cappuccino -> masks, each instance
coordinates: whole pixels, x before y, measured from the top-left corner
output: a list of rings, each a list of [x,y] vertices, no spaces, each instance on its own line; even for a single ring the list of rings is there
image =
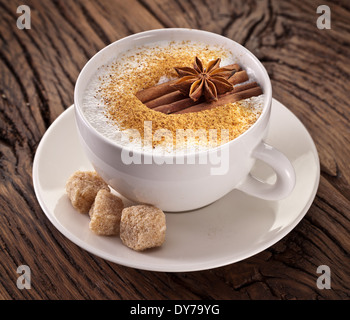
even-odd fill
[[[172,154],[180,152],[188,153],[206,150],[218,146],[236,138],[252,126],[260,116],[264,103],[264,95],[262,94],[197,112],[165,114],[150,108],[137,97],[137,93],[141,90],[174,80],[178,77],[174,68],[192,66],[195,57],[199,57],[205,67],[211,61],[220,58],[220,67],[235,64],[236,55],[227,48],[190,41],[162,42],[135,48],[120,54],[98,69],[85,90],[83,102],[83,113],[90,124],[104,136],[125,148],[138,151],[165,154]],[[254,81],[254,75],[250,70],[246,70],[247,80],[234,86],[238,87]]]

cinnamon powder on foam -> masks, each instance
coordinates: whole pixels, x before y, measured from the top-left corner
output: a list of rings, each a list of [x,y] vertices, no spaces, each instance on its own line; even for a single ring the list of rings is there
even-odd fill
[[[143,139],[145,121],[152,121],[152,135],[159,129],[168,129],[172,134],[174,146],[178,146],[176,142],[176,129],[191,129],[195,131],[201,129],[207,130],[209,139],[209,129],[217,129],[217,144],[221,145],[221,129],[229,129],[229,140],[233,140],[247,130],[255,122],[262,111],[250,104],[238,102],[228,104],[208,110],[192,113],[168,115],[149,109],[134,94],[142,89],[154,86],[163,80],[167,81],[177,77],[173,67],[193,66],[194,56],[199,57],[205,64],[219,57],[223,60],[229,58],[227,50],[217,47],[201,46],[186,42],[180,43],[176,42],[163,47],[141,48],[131,55],[119,58],[108,67],[109,73],[99,79],[101,84],[97,91],[105,106],[105,116],[117,126],[118,130],[137,129]],[[153,141],[153,147],[162,142]]]

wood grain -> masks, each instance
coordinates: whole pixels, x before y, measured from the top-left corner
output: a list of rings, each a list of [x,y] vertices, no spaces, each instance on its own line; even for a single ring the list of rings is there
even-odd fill
[[[331,30],[319,30],[316,26],[318,1],[291,0],[287,1],[268,0],[256,1],[163,0],[97,1],[88,0],[46,1],[33,0],[25,2],[31,9],[31,30],[19,30],[16,26],[17,4],[12,1],[0,0],[0,162],[1,174],[0,199],[0,299],[349,299],[350,295],[350,169],[350,124],[349,86],[350,74],[350,6],[347,0],[322,1],[331,8]],[[184,27],[202,29],[218,33],[235,40],[248,48],[262,61],[271,77],[274,97],[289,107],[311,133],[318,149],[321,165],[321,179],[316,199],[305,217],[293,231],[272,247],[244,261],[212,270],[189,273],[162,273],[142,271],[121,266],[105,261],[77,247],[54,228],[41,209],[34,194],[32,182],[32,162],[38,143],[49,126],[73,101],[74,84],[81,69],[90,57],[106,45],[127,35],[146,30],[166,27]],[[17,267],[22,264],[30,265],[32,272],[32,289],[20,290],[16,287]],[[332,286],[330,290],[319,290],[316,285],[318,265],[328,264],[332,272]]]

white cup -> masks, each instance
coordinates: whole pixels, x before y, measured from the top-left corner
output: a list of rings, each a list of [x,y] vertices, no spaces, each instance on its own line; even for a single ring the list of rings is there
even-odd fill
[[[279,200],[289,196],[295,184],[295,173],[292,165],[284,154],[264,142],[267,132],[270,119],[272,96],[271,82],[265,68],[253,54],[245,48],[232,40],[213,33],[198,30],[174,28],[148,31],[132,35],[117,41],[104,48],[91,58],[80,73],[76,83],[74,95],[75,112],[79,138],[86,154],[95,169],[106,182],[121,195],[135,202],[152,204],[167,212],[178,212],[196,209],[207,205],[219,199],[235,188],[253,196],[268,200]],[[219,147],[193,154],[181,155],[182,159],[178,159],[179,155],[168,155],[173,161],[172,165],[168,163],[158,164],[164,162],[161,155],[153,154],[151,163],[146,162],[128,164],[123,161],[123,147],[105,137],[95,129],[91,125],[84,116],[82,109],[84,92],[91,78],[99,67],[126,50],[160,41],[173,41],[190,40],[212,45],[218,44],[226,47],[236,54],[236,62],[254,76],[264,92],[264,107],[259,119],[245,132],[235,139]],[[271,167],[275,171],[277,179],[274,184],[264,183],[249,174],[256,160],[260,159]],[[217,159],[219,155],[221,160],[220,164],[210,161],[199,161],[200,158]],[[220,172],[225,161],[225,175]],[[145,156],[149,158],[149,154],[141,153],[142,160]],[[188,157],[192,157],[192,164],[188,163]]]

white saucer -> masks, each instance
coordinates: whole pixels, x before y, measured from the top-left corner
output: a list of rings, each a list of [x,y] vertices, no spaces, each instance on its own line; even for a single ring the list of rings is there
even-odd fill
[[[123,245],[119,237],[104,237],[93,234],[88,228],[89,218],[73,209],[65,193],[65,184],[69,176],[77,170],[94,170],[81,149],[76,130],[73,105],[58,117],[43,136],[36,153],[33,166],[33,178],[36,195],[43,210],[55,227],[70,240],[82,248],[100,257],[115,263],[144,270],[175,272],[193,271],[213,268],[233,263],[247,258],[264,250],[274,244],[290,232],[304,216],[313,202],[319,183],[320,169],[317,151],[312,139],[302,124],[285,106],[273,99],[271,126],[266,142],[285,153],[292,162],[296,172],[296,187],[289,197],[281,201],[264,201],[235,190],[211,205],[191,212],[166,214],[167,226],[166,240],[162,247],[142,252],[136,252]],[[274,175],[266,165],[257,162],[253,170],[254,175],[267,180],[273,179]],[[131,204],[128,200],[125,205]]]

